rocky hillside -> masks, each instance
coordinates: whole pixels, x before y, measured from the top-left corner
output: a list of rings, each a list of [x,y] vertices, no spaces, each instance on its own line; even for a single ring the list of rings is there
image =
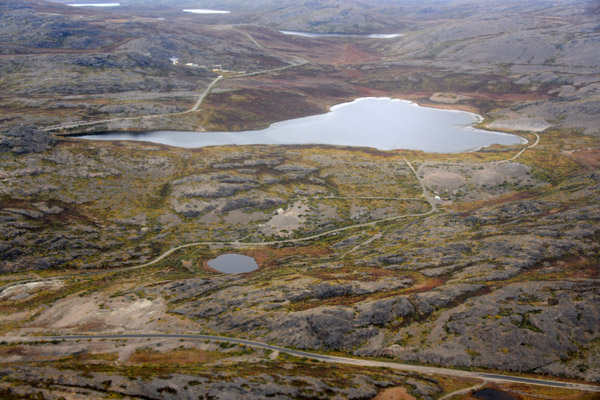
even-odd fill
[[[496,15],[539,13],[549,12],[553,15],[594,14],[598,7],[596,0],[570,0],[559,3],[549,0],[506,1],[498,0],[491,0],[484,3],[471,0],[427,0],[423,1],[407,0],[326,0],[308,1],[287,0],[283,1],[269,0],[244,1],[240,0],[205,0],[199,7],[198,2],[191,0],[124,0],[121,7],[110,9],[114,13],[126,13],[159,16],[182,14],[180,10],[199,8],[230,11],[232,13],[215,17],[210,15],[194,16],[195,18],[212,23],[237,23],[256,24],[276,29],[316,32],[361,33],[408,32],[415,28],[427,25],[436,25],[439,19],[461,21],[473,18],[481,20],[487,18],[495,19]],[[65,4],[69,1],[59,0]]]
[[[245,72],[287,66],[292,60],[257,47],[247,36],[233,29],[213,29],[195,25],[182,25],[175,27],[165,21],[132,17],[118,19],[102,11],[98,12],[41,1],[2,2],[0,16],[0,51],[5,53],[0,59],[0,83],[3,114],[0,118],[0,126],[9,127],[19,124],[53,125],[73,120],[89,120],[113,117],[182,112],[192,107],[197,98],[217,75],[213,69]]]
[[[16,54],[24,52],[29,52],[35,49],[90,49],[105,48],[117,44],[125,38],[122,32],[117,32],[90,23],[84,19],[95,14],[85,10],[75,10],[71,7],[64,6],[54,3],[39,1],[27,1],[7,0],[0,3],[0,41],[2,45],[0,53],[5,54]]]
[[[0,397],[69,397],[76,390],[82,397],[167,398],[189,397],[372,398],[390,388],[405,399],[438,399],[448,394],[466,400],[483,384],[477,380],[331,365],[227,343],[150,338],[37,343],[40,334],[201,333],[243,338],[329,354],[467,369],[600,382],[600,78],[597,3],[581,0],[559,1],[248,1],[202,2],[202,7],[233,9],[222,17],[182,14],[180,7],[199,7],[197,2],[123,0],[123,6],[108,10],[88,10],[31,0],[2,2],[0,76]],[[490,147],[459,154],[311,145],[210,147],[186,149],[141,142],[111,142],[52,136],[45,129],[66,132],[115,129],[237,130],[263,127],[275,121],[324,112],[330,105],[367,95],[411,99],[423,105],[476,112],[486,117],[481,126],[521,135],[528,144]],[[259,268],[249,274],[229,275],[210,268],[208,261],[228,252],[254,257]],[[297,37],[278,33],[281,28],[312,31],[387,32],[402,30],[403,36],[387,39]],[[502,384],[521,398],[591,400],[595,395]]]

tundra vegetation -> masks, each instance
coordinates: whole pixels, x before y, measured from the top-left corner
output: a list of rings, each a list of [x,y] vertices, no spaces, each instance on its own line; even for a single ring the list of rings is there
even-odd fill
[[[436,399],[455,392],[454,398],[468,399],[479,389],[490,388],[520,399],[595,399],[598,393],[319,362],[225,342],[168,338],[55,341],[34,340],[32,336],[119,333],[198,333],[249,339],[318,353],[593,383],[600,381],[600,208],[600,87],[598,5],[588,1],[414,2],[410,1],[280,2],[206,1],[206,8],[239,10],[225,15],[183,14],[173,0],[158,0],[99,10],[34,0],[4,0],[0,12],[0,397],[11,398],[372,398]],[[230,146],[183,149],[142,142],[85,141],[68,135],[109,130],[256,130],[277,121],[325,112],[329,106],[367,95],[410,99],[426,106],[473,111],[485,117],[480,127],[519,134],[529,141],[525,146],[492,146],[470,153],[448,154],[317,145]],[[208,268],[207,261],[227,252],[253,256],[260,268],[248,274],[226,275]],[[320,32],[403,33],[392,39],[349,37],[310,38],[280,34],[279,29]]]

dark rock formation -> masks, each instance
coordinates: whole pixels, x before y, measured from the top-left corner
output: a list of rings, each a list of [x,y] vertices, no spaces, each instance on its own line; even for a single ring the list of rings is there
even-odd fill
[[[356,325],[359,326],[374,325],[381,326],[399,317],[408,315],[414,313],[415,309],[411,302],[405,297],[395,298],[360,304],[356,307],[359,313],[356,317]]]
[[[0,152],[13,152],[17,154],[39,153],[50,149],[56,142],[56,138],[55,138],[46,132],[29,126],[17,126],[0,133]]]
[[[279,199],[254,199],[246,197],[241,197],[229,201],[223,206],[222,211],[225,212],[232,211],[238,209],[247,208],[251,207],[254,209],[266,209],[277,206],[283,204],[283,200]]]

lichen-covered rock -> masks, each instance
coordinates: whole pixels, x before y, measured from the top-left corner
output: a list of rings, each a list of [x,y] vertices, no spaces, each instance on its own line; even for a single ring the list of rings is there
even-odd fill
[[[7,398],[36,397],[59,398],[66,393],[64,388],[77,391],[80,398],[109,399],[117,397],[153,399],[181,399],[190,400],[211,398],[223,400],[236,399],[258,400],[263,399],[295,399],[300,398],[323,399],[370,399],[376,396],[380,388],[405,383],[425,398],[429,395],[439,395],[440,389],[435,386],[437,382],[431,378],[407,378],[401,374],[391,373],[376,376],[349,373],[333,379],[327,374],[322,376],[298,375],[295,369],[288,371],[285,364],[280,373],[244,373],[244,368],[236,369],[235,364],[228,368],[228,372],[216,372],[208,374],[166,373],[140,377],[134,377],[119,373],[93,372],[82,374],[80,370],[50,366],[23,366],[7,367],[0,370],[0,375],[12,379],[18,377],[18,383],[7,385],[0,385],[0,392]]]
[[[355,307],[359,314],[356,317],[356,326],[377,325],[383,325],[399,317],[405,316],[414,313],[415,309],[411,302],[405,297],[400,297],[359,304]]]
[[[0,152],[12,152],[18,154],[38,153],[50,149],[56,142],[56,138],[44,131],[28,126],[17,126],[0,133]]]
[[[282,199],[273,199],[269,198],[255,199],[247,197],[240,197],[227,201],[222,208],[222,212],[227,212],[239,209],[252,207],[254,209],[266,209],[280,205],[284,203]]]
[[[423,341],[429,345],[409,346],[391,345],[382,351],[371,351],[371,355],[378,354],[394,355],[404,359],[449,366],[477,366],[501,370],[528,371],[542,373],[567,374],[589,380],[598,380],[600,369],[588,359],[597,353],[596,341],[600,338],[600,311],[593,305],[599,302],[599,290],[589,283],[555,282],[523,282],[508,285],[488,294],[468,299],[462,304],[434,315],[435,320],[430,331],[423,334]],[[395,339],[401,339],[412,328],[408,328],[397,335]]]
[[[413,296],[412,300],[418,311],[423,314],[428,314],[432,312],[436,309],[450,305],[452,302],[465,295],[476,291],[484,287],[483,285],[465,284],[458,284],[450,286],[445,286],[438,290],[421,293]]]

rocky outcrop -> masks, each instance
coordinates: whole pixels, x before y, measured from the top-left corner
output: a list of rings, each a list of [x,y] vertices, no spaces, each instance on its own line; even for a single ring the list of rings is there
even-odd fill
[[[108,46],[123,37],[114,30],[104,29],[81,19],[70,18],[66,15],[68,11],[65,5],[59,4],[52,4],[44,8],[44,12],[36,12],[41,3],[31,1],[23,1],[5,0],[0,6],[0,38],[13,44],[43,49],[53,48],[87,49]]]
[[[191,199],[187,201],[180,201],[177,199],[171,199],[170,203],[174,210],[179,213],[185,217],[190,218],[194,218],[200,216],[201,214],[214,208],[215,206],[210,203],[201,200],[195,199]]]
[[[355,319],[355,324],[358,326],[364,326],[371,325],[382,326],[394,320],[399,317],[403,317],[411,314],[415,312],[415,308],[408,298],[404,297],[400,297],[358,304],[355,308],[358,313]]]
[[[543,373],[568,373],[587,380],[600,381],[600,368],[588,362],[584,349],[594,352],[592,343],[600,338],[600,311],[592,305],[600,301],[600,292],[590,283],[548,282],[533,282],[512,284],[486,295],[469,299],[461,306],[448,309],[438,316],[431,331],[425,335],[426,342],[433,344],[415,350],[394,345],[382,351],[405,359],[450,366],[480,366],[493,369]],[[396,336],[400,336],[411,330],[407,328]]]
[[[483,285],[463,284],[456,284],[458,285],[445,286],[440,289],[417,294],[411,297],[412,300],[418,312],[422,314],[429,314],[435,310],[444,307],[446,307],[461,297],[474,292],[484,287]]]
[[[292,179],[301,179],[317,171],[317,168],[308,166],[298,165],[291,165],[287,164],[285,165],[281,165],[274,168],[276,170],[281,172],[285,174]]]
[[[56,138],[44,131],[28,126],[17,126],[0,133],[0,152],[12,152],[18,154],[39,153],[50,149],[56,142]]]
[[[278,206],[284,203],[283,199],[260,198],[259,199],[246,197],[240,197],[227,201],[221,210],[224,212],[227,212],[239,209],[247,208],[258,209],[266,209]]]
[[[134,377],[118,371],[112,372],[102,372],[90,371],[83,374],[79,370],[49,366],[9,366],[0,370],[0,375],[16,381],[10,385],[0,385],[0,393],[6,398],[36,397],[57,398],[66,393],[65,388],[77,391],[78,395],[86,398],[107,399],[116,397],[139,398],[154,400],[197,399],[239,399],[258,400],[270,398],[277,399],[309,398],[314,399],[370,399],[375,397],[381,387],[395,386],[404,384],[425,399],[435,399],[441,392],[438,382],[433,378],[408,377],[404,374],[391,372],[384,375],[378,374],[347,372],[336,372],[335,377],[310,374],[303,376],[298,376],[293,363],[284,363],[286,367],[275,373],[247,373],[245,368],[236,368],[235,364],[227,367],[227,372],[217,366],[217,370],[199,374],[175,373],[147,374],[143,377]],[[307,368],[312,367],[299,364]]]
[[[350,284],[342,284],[320,283],[315,285],[311,285],[305,290],[291,292],[287,295],[287,299],[291,301],[296,301],[308,299],[317,299],[322,300],[336,297],[349,296],[355,296],[364,295],[380,291],[397,289],[407,287],[413,283],[413,279],[390,279],[381,281],[369,282],[357,282]]]

